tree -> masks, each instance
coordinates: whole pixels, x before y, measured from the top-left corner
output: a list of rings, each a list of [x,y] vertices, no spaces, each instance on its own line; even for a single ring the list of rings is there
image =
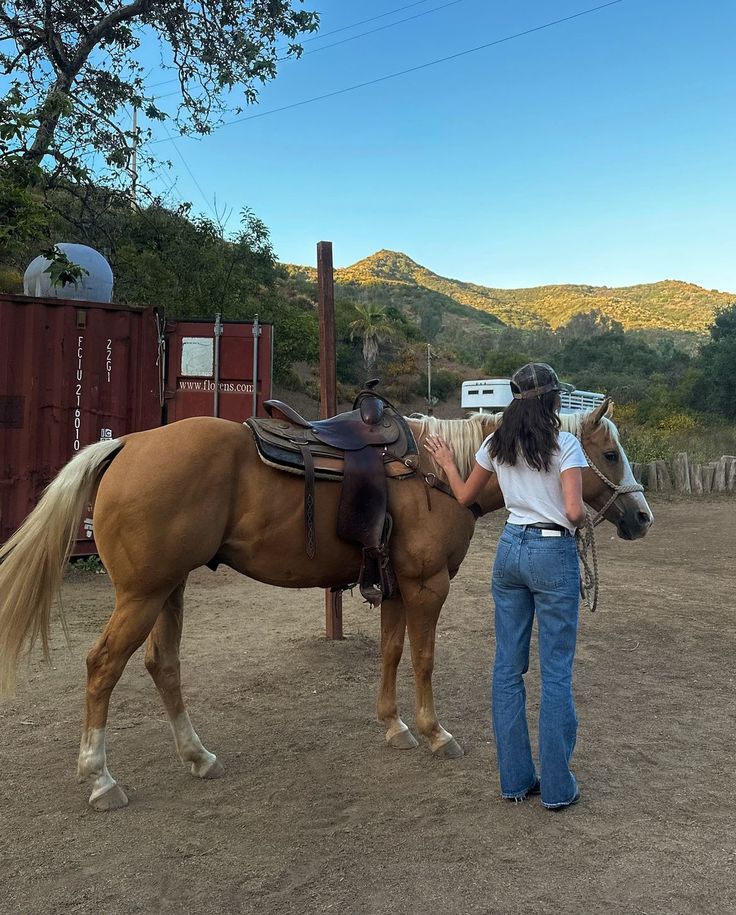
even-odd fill
[[[722,415],[731,420],[736,420],[736,302],[729,307],[720,311],[710,329],[711,340],[703,346],[695,365],[696,376],[690,390],[691,405],[696,409],[701,409]]]
[[[362,340],[362,350],[366,371],[369,375],[378,357],[380,344],[390,337],[394,333],[390,318],[384,306],[367,304],[356,304],[355,308],[356,318],[350,323],[351,340],[359,336]]]
[[[318,27],[317,14],[297,9],[302,0],[97,0],[16,0],[0,5],[0,72],[11,81],[0,111],[0,171],[23,162],[30,170],[44,165],[47,185],[74,187],[90,181],[93,174],[119,187],[129,181],[133,144],[140,152],[151,131],[121,126],[123,113],[139,108],[150,120],[170,121],[179,133],[208,134],[232,106],[228,93],[241,88],[244,104],[256,101],[259,84],[275,78],[278,61],[301,54],[295,38]],[[168,57],[162,68],[178,82],[178,97],[171,116],[162,108],[151,87],[139,54],[144,35],[153,36]],[[288,42],[285,50],[277,46],[282,37]],[[25,186],[38,175],[30,171]],[[156,72],[155,81],[160,83],[161,71]]]
[[[419,313],[419,325],[422,336],[426,341],[433,342],[439,332],[443,329],[442,326],[443,315],[441,310],[437,309],[426,308]]]
[[[240,228],[229,238],[224,237],[220,226],[203,216],[190,221],[182,214],[173,214],[161,208],[151,207],[140,213],[129,208],[120,208],[108,216],[114,248],[110,258],[116,277],[116,300],[125,302],[162,305],[175,318],[210,316],[217,310],[230,319],[250,317],[259,310],[258,302],[264,291],[272,287],[275,279],[273,254],[266,227],[246,209],[242,215]]]
[[[717,342],[725,339],[736,338],[736,302],[717,312],[713,324],[709,329],[712,340]]]
[[[11,89],[4,98],[0,98],[0,252],[14,254],[30,241],[36,239],[47,227],[49,216],[42,194],[44,174],[38,166],[24,160],[18,151],[17,147],[25,131],[32,126],[32,118],[17,109],[23,96],[15,89]]]
[[[599,336],[606,333],[623,333],[624,329],[622,324],[604,313],[598,309],[594,309],[588,312],[579,313],[572,316],[567,323],[558,329],[557,333],[561,340],[565,341],[578,338],[587,338],[591,336]]]
[[[509,350],[501,352],[489,352],[483,364],[483,369],[487,376],[500,377],[509,377],[519,368],[523,365],[533,360],[529,355],[524,353],[513,350]]]

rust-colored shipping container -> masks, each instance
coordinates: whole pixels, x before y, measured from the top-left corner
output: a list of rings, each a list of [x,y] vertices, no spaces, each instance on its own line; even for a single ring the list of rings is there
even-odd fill
[[[216,336],[213,322],[167,323],[155,309],[92,302],[37,298],[20,295],[0,295],[0,543],[16,530],[60,468],[87,444],[195,415],[220,415],[240,422],[252,414],[254,345],[257,340],[258,377],[255,382],[258,408],[271,394],[272,338],[270,325],[263,325],[255,337],[250,322],[224,323]],[[95,552],[91,518],[84,518],[72,554],[79,556]],[[209,351],[218,351],[218,366],[205,365]],[[214,377],[220,378],[218,404],[214,405]],[[217,347],[209,343],[219,336]]]
[[[36,504],[43,490],[63,465],[87,444],[161,424],[162,376],[155,310],[101,303],[0,295],[0,541],[6,540]],[[90,519],[85,519],[73,553],[80,556],[94,551]]]
[[[253,415],[266,415],[261,405],[271,397],[272,377],[272,325],[255,322],[230,322],[220,325],[219,335],[212,321],[178,321],[167,324],[167,362],[166,385],[167,423],[195,415],[216,415],[233,421],[242,422]]]

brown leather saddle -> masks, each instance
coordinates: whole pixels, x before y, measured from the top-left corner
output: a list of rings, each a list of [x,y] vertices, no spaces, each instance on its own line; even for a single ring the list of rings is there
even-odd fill
[[[336,533],[341,539],[362,545],[363,553],[359,583],[362,595],[374,606],[395,593],[396,583],[389,561],[388,546],[392,521],[387,510],[387,477],[401,478],[413,475],[419,463],[417,445],[406,421],[391,403],[371,390],[363,390],[357,396],[352,410],[326,419],[312,422],[306,420],[285,403],[275,400],[264,402],[270,419],[250,418],[247,423],[253,433],[259,456],[268,465],[284,471],[303,475],[305,479],[304,512],[307,556],[313,559],[316,553],[315,518],[315,479],[342,481]]]

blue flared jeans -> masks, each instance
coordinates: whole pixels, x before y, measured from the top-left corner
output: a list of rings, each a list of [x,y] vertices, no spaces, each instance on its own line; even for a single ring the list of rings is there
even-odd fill
[[[492,593],[495,605],[496,651],[492,682],[492,712],[502,795],[507,798],[522,798],[540,780],[542,804],[550,808],[568,805],[577,794],[577,782],[569,767],[576,740],[577,720],[572,690],[572,679],[578,617],[579,591],[579,569],[575,539],[571,536],[545,536],[540,529],[507,524],[499,541],[492,575]],[[531,632],[535,613],[537,619],[541,690],[539,722],[539,777],[532,755],[527,721],[524,676],[528,669]]]

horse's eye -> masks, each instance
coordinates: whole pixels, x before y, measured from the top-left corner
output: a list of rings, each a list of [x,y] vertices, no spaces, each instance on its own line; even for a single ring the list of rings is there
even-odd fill
[[[604,458],[608,461],[614,463],[618,461],[619,457],[618,452],[614,451],[609,451],[604,453]]]

